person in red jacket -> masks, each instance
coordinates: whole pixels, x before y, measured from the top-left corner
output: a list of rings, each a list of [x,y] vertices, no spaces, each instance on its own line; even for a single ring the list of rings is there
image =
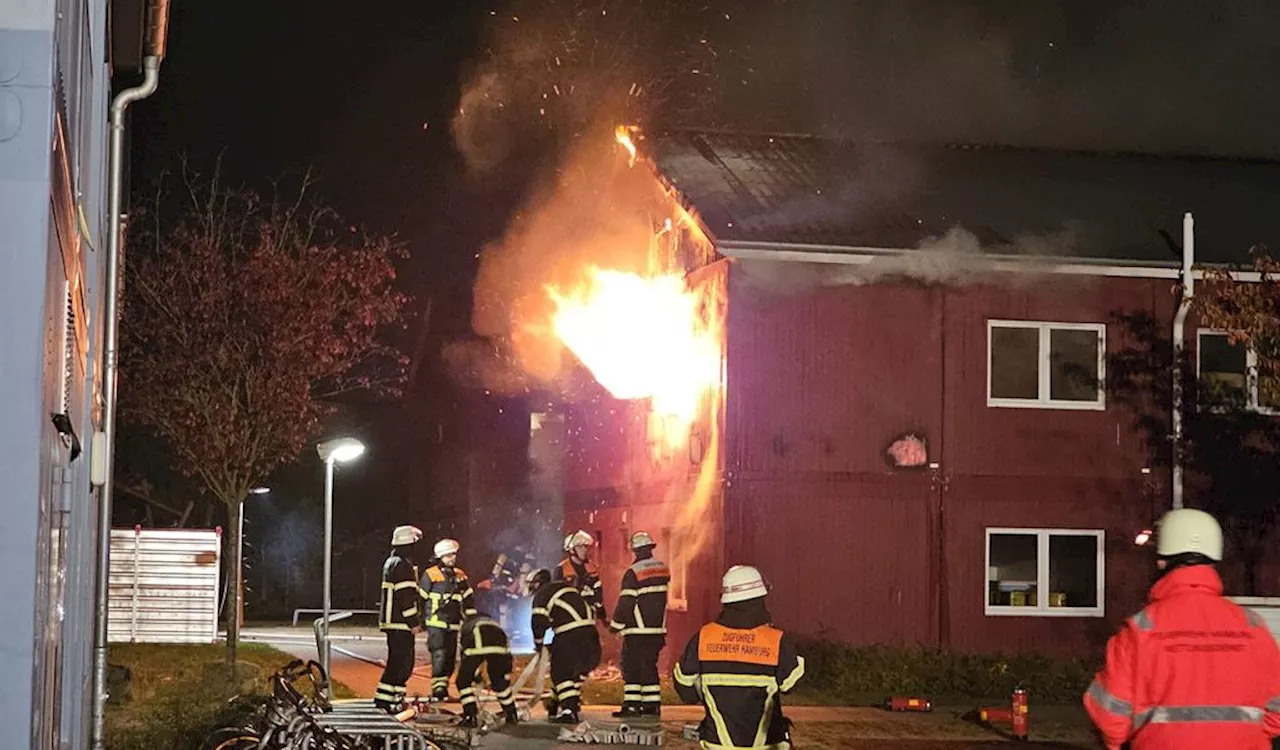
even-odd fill
[[[1157,528],[1158,579],[1150,591],[1148,607],[1129,619],[1107,645],[1106,663],[1084,695],[1084,705],[1110,750],[1117,750],[1128,741],[1134,750],[1265,750],[1272,748],[1270,738],[1280,736],[1280,647],[1260,616],[1222,597],[1223,584],[1214,566],[1223,558],[1223,536],[1218,522],[1206,512],[1179,508],[1163,515]]]

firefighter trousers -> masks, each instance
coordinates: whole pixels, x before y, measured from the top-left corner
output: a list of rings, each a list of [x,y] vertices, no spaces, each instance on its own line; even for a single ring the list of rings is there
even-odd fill
[[[621,669],[624,682],[624,697],[623,706],[637,708],[647,707],[652,710],[660,706],[661,702],[658,666],[659,653],[665,644],[665,636],[658,634],[638,634],[624,636],[621,654]]]
[[[428,647],[430,651],[432,671],[431,688],[433,697],[440,698],[447,698],[449,679],[453,672],[456,663],[458,640],[458,631],[432,627],[428,627]]]
[[[484,666],[490,686],[496,694],[500,704],[505,711],[514,707],[515,699],[511,689],[510,674],[512,667],[512,657],[508,654],[491,654],[485,655],[463,656],[460,662],[456,683],[458,687],[464,715],[478,715],[478,701],[474,686],[480,682],[480,670]]]
[[[386,710],[392,709],[400,705],[406,695],[406,684],[412,674],[415,663],[415,638],[413,632],[406,630],[387,630],[386,634],[387,642],[387,657],[385,669],[375,691],[375,705]]]
[[[601,647],[597,629],[593,626],[577,628],[555,635],[550,646],[550,672],[554,688],[556,702],[560,708],[576,712],[581,708],[581,687],[587,675],[599,665],[601,657]]]

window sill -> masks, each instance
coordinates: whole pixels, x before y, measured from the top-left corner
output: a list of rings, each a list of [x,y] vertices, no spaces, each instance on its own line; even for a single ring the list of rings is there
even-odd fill
[[[986,406],[994,408],[1029,409],[1084,411],[1106,411],[1106,402],[1050,401],[988,398]]]
[[[984,611],[985,616],[1006,617],[1067,617],[1090,618],[1101,618],[1105,616],[1104,608],[1082,608],[1060,607],[1051,608],[998,606],[988,605]]]

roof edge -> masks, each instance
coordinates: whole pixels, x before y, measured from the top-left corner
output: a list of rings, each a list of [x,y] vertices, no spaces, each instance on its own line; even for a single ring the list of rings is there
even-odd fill
[[[1002,254],[983,254],[974,256],[976,271],[1050,274],[1151,279],[1179,279],[1182,267],[1176,262],[1119,261],[1104,259],[1051,256],[1032,257]],[[720,242],[716,248],[723,256],[736,260],[765,260],[787,263],[812,263],[842,265],[866,265],[880,258],[910,254],[943,255],[947,253],[915,248],[887,248],[760,242],[729,242]],[[1257,271],[1233,271],[1233,277],[1240,281],[1257,282],[1262,278]],[[1204,278],[1206,268],[1225,268],[1219,265],[1202,264],[1192,273],[1197,279]]]

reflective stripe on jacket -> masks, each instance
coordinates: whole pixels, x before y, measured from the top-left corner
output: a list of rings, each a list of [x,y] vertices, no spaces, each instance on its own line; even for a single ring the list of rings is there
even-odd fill
[[[474,615],[476,611],[473,590],[464,571],[456,567],[448,567],[437,564],[427,569],[422,579],[422,595],[426,601],[426,613],[425,626],[440,629],[459,630],[464,616]]]
[[[565,581],[579,590],[583,599],[592,606],[594,614],[602,617],[604,612],[604,597],[602,584],[597,567],[590,561],[581,564],[571,556],[564,559],[560,566],[560,571]]]
[[[498,623],[488,616],[470,617],[463,624],[460,634],[460,647],[464,657],[472,657],[510,654],[508,636]]]
[[[788,730],[782,714],[781,695],[793,689],[804,673],[804,661],[784,632],[768,625],[745,629],[730,628],[718,623],[710,623],[690,640],[674,670],[675,688],[685,702],[702,702],[707,713],[699,728],[702,747],[735,750],[774,748],[785,750],[790,747]]]
[[[380,595],[379,628],[384,631],[397,630],[410,630],[421,625],[420,599],[419,595],[417,569],[410,560],[394,553],[384,562]]]
[[[564,581],[552,581],[542,586],[535,592],[532,603],[532,634],[536,645],[542,645],[546,630],[550,629],[557,634],[584,627],[594,627],[595,622],[590,605],[586,603],[577,589]]]
[[[1259,616],[1223,598],[1221,580],[1211,565],[1180,567],[1168,573],[1152,587],[1149,606],[1130,619],[1108,643],[1105,666],[1084,694],[1084,705],[1111,749],[1131,740],[1133,750],[1206,750],[1218,748],[1269,750],[1269,736],[1280,736],[1280,652],[1275,639]]]
[[[666,633],[666,616],[670,571],[662,561],[650,558],[635,561],[623,575],[618,598],[610,626],[624,635],[662,635]]]

